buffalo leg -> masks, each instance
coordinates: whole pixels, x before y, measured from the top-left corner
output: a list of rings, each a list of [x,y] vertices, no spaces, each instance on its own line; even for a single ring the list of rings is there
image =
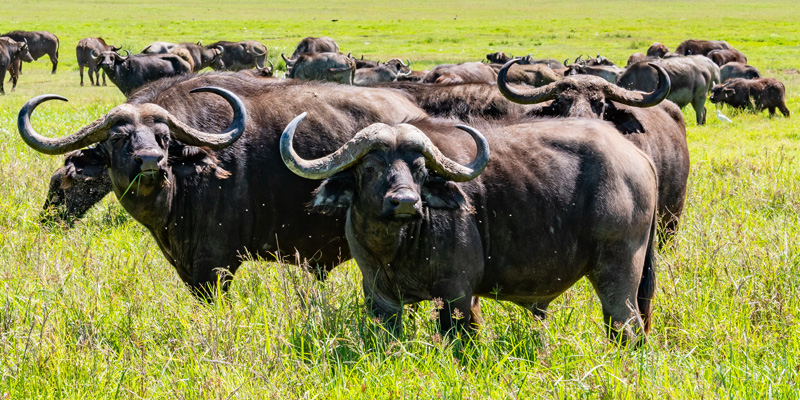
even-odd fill
[[[536,319],[541,320],[545,320],[547,316],[546,311],[549,305],[550,301],[540,301],[535,303],[523,304],[522,306],[529,310]]]
[[[98,69],[97,81],[97,85],[99,86],[99,82],[100,74],[102,74],[103,82],[103,86],[107,86],[106,79],[106,75],[104,71]]]
[[[4,68],[0,68],[0,95],[5,95],[3,84],[6,72]]]
[[[631,250],[626,249],[628,244],[608,247],[599,258],[597,266],[593,272],[587,276],[594,287],[602,304],[603,317],[607,335],[616,343],[623,345],[638,345],[646,340],[639,312],[637,296],[646,252],[644,247],[631,254]]]
[[[779,111],[780,110],[784,117],[788,118],[791,114],[789,110],[786,106],[785,103],[781,102],[778,106]]]
[[[363,290],[366,303],[370,310],[371,315],[381,321],[389,332],[395,335],[399,335],[402,331],[402,323],[403,305],[397,302],[385,299],[373,293],[372,290],[364,285]]]
[[[767,108],[769,109],[768,110],[770,117],[774,117],[775,116],[775,112],[776,108],[777,107],[771,106]]]
[[[703,97],[697,96],[692,102],[692,106],[696,113],[696,117],[697,125],[704,125],[706,122],[706,109],[704,105],[705,101],[705,95],[701,96]]]
[[[84,66],[82,63],[80,66],[79,64],[80,84],[82,86],[84,86]],[[88,73],[89,75],[90,83],[92,80],[92,72],[90,68]],[[93,81],[92,84],[93,86]]]
[[[51,54],[53,55],[49,55],[50,60],[53,66],[52,68],[52,72],[50,73],[55,74],[56,72],[58,63],[58,59],[56,54]]]

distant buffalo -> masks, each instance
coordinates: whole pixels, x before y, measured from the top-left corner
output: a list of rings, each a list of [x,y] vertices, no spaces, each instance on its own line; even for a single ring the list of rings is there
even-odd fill
[[[739,51],[735,49],[725,49],[721,50],[714,50],[708,53],[707,56],[709,58],[716,64],[721,67],[726,64],[730,62],[737,62],[745,64],[747,63],[747,58],[744,54]]]
[[[12,91],[15,89],[18,79],[20,61],[31,62],[33,59],[25,42],[18,42],[12,39],[5,37],[0,37],[0,95],[5,95],[3,84],[6,71],[11,73]]]
[[[724,65],[720,68],[720,78],[723,83],[728,80],[733,78],[756,79],[762,77],[759,70],[756,67],[737,62],[732,62]]]
[[[100,75],[102,72],[103,81],[103,85],[106,86],[106,75],[99,66],[99,58],[94,57],[106,51],[118,51],[122,48],[111,45],[107,45],[103,38],[99,37],[82,38],[76,47],[76,58],[78,63],[80,76],[80,85],[84,86],[84,67],[88,67],[88,75],[92,85],[100,86]]]
[[[674,52],[680,55],[701,55],[705,56],[710,52],[714,50],[727,49],[733,49],[726,41],[690,40],[686,40],[679,45]]]
[[[58,61],[59,39],[53,34],[46,31],[14,31],[0,35],[0,37],[8,37],[18,42],[26,42],[31,56],[33,60],[37,60],[43,56],[48,55],[53,66],[52,73],[55,74],[57,69]],[[21,64],[19,70],[21,73]]]
[[[669,51],[667,47],[661,43],[655,42],[648,49],[646,55],[649,57],[663,58]]]
[[[185,60],[174,54],[139,54],[123,56],[113,51],[106,51],[97,56],[98,61],[102,59],[100,65],[109,78],[127,98],[134,91],[147,83],[166,77],[191,73],[191,67]]]
[[[304,80],[313,80],[335,82],[343,84],[352,85],[354,81],[356,69],[355,64],[355,59],[348,55],[344,55],[340,53],[326,52],[322,53],[304,53],[297,58],[295,63],[288,75],[289,78]]]
[[[251,40],[234,42],[226,41],[219,41],[206,46],[206,49],[214,49],[218,48],[222,50],[221,56],[221,63],[217,64],[211,63],[211,68],[216,70],[239,71],[244,69],[259,68],[264,68],[266,65],[266,61],[268,54],[268,50],[265,45],[257,41]]]
[[[710,99],[712,103],[724,103],[736,108],[743,109],[747,109],[753,112],[760,112],[767,108],[771,117],[774,116],[776,108],[780,110],[783,115],[788,118],[790,116],[790,112],[785,103],[785,86],[779,81],[772,78],[749,79],[735,78],[719,85],[715,85],[712,89]]]
[[[435,67],[423,78],[422,82],[443,84],[452,83],[496,83],[497,74],[494,69],[487,65],[479,62],[466,62],[459,64],[443,64]]]

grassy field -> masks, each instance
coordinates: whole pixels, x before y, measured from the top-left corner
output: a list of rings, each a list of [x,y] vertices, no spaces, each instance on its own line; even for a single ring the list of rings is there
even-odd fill
[[[17,91],[0,98],[0,399],[57,398],[387,398],[483,399],[488,398],[663,398],[800,399],[800,122],[800,9],[793,1],[535,2],[447,2],[439,0],[390,2],[283,2],[279,4],[249,0],[214,2],[205,0],[162,3],[143,1],[11,1],[5,2],[0,13],[0,30],[48,30],[61,37],[60,66],[55,76],[45,58],[25,66]],[[417,70],[442,62],[478,60],[495,50],[560,59],[600,53],[619,63],[658,40],[673,49],[686,38],[724,39],[748,55],[751,64],[786,83],[791,119],[725,111],[735,122],[723,125],[710,113],[708,125],[697,128],[692,109],[684,109],[692,161],[687,204],[676,246],[660,253],[654,327],[648,346],[638,350],[618,349],[604,337],[599,303],[589,283],[582,281],[552,304],[547,322],[537,322],[513,303],[484,302],[485,326],[471,345],[439,338],[429,317],[434,305],[425,302],[407,319],[404,335],[392,339],[364,314],[358,267],[351,261],[336,269],[327,283],[319,283],[293,265],[253,261],[241,268],[226,300],[207,307],[193,299],[147,233],[110,196],[71,229],[41,226],[37,221],[50,175],[62,159],[36,153],[19,140],[15,119],[22,103],[40,93],[58,93],[71,99],[70,103],[42,106],[33,121],[40,131],[54,135],[75,131],[125,100],[116,87],[80,87],[73,49],[79,38],[98,35],[135,52],[154,40],[181,41],[258,39],[269,47],[272,61],[292,49],[303,36],[332,35],[344,51],[370,58],[408,57]]]

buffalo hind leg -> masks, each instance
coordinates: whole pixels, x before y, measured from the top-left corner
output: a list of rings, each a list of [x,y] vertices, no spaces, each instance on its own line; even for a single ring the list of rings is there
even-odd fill
[[[701,97],[695,98],[692,102],[692,106],[696,113],[696,117],[697,125],[704,125],[706,122],[706,113],[707,115],[706,109],[704,105],[705,101],[705,94]]]
[[[58,59],[56,54],[52,54],[54,55],[49,55],[50,60],[53,66],[52,68],[52,72],[50,73],[55,74],[56,72],[58,63]]]
[[[778,105],[778,109],[780,110],[784,117],[789,118],[791,114],[789,109],[787,107],[783,101]]]

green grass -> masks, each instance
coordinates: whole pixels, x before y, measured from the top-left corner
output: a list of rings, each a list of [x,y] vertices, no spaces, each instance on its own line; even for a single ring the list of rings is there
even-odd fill
[[[0,398],[437,398],[460,399],[509,398],[735,398],[800,398],[800,128],[800,76],[794,70],[800,62],[800,10],[793,1],[538,2],[500,1],[495,3],[430,1],[265,3],[251,0],[221,3],[204,0],[163,5],[153,2],[5,2],[0,17],[0,29],[51,30],[61,38],[61,63],[55,76],[45,58],[25,66],[17,91],[0,98]],[[153,40],[194,41],[257,39],[268,45],[273,62],[307,35],[336,37],[343,51],[372,58],[408,57],[417,69],[443,62],[477,60],[496,50],[558,59],[600,53],[623,65],[628,55],[659,41],[673,49],[685,38],[725,39],[749,56],[750,63],[785,83],[792,119],[730,112],[734,124],[722,124],[710,113],[708,126],[696,127],[691,107],[684,110],[692,159],[687,205],[675,248],[660,252],[654,330],[646,347],[636,351],[615,348],[603,335],[599,303],[589,283],[582,281],[552,304],[548,320],[542,324],[511,303],[484,302],[485,327],[472,345],[440,339],[429,316],[434,306],[424,302],[407,321],[403,337],[391,338],[365,316],[358,269],[352,261],[336,269],[327,283],[320,284],[294,266],[251,260],[239,271],[227,300],[208,306],[195,302],[146,232],[110,196],[71,229],[39,225],[38,217],[50,175],[61,160],[29,150],[16,133],[16,114],[25,100],[42,93],[60,93],[72,101],[42,106],[33,121],[41,132],[58,135],[78,129],[125,100],[115,87],[79,87],[73,48],[81,37],[99,35],[136,52]]]

